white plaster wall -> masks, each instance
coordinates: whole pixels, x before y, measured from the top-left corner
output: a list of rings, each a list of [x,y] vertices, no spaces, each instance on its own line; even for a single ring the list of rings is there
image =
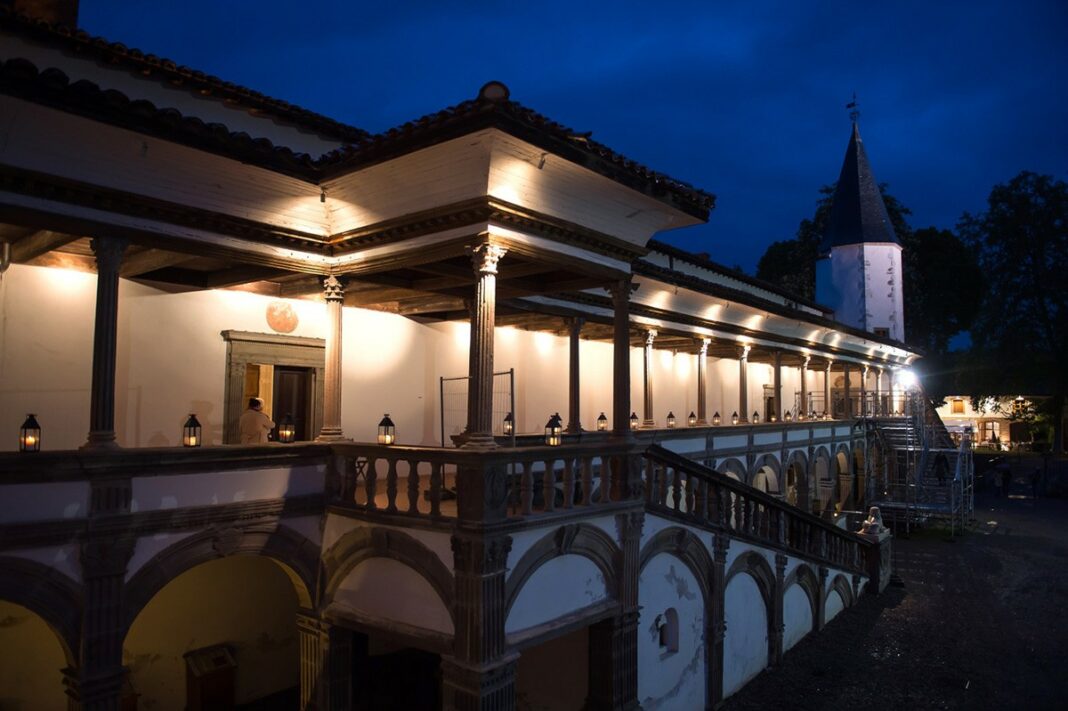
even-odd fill
[[[559,528],[559,524],[553,523],[537,528],[529,529],[515,532],[512,536],[512,545],[508,559],[509,568],[513,567],[532,546],[544,537],[553,533]],[[605,515],[594,518],[584,519],[582,523],[599,529],[606,533],[618,546],[618,533],[614,515]],[[449,539],[446,535],[446,544]]]
[[[783,602],[783,616],[784,626],[783,651],[789,650],[808,633],[812,630],[814,621],[812,617],[812,609],[808,595],[800,585],[795,583],[785,591]]]
[[[317,544],[321,544],[322,530],[322,521],[320,516],[315,516],[289,517],[282,519],[281,525],[298,533],[313,543]]]
[[[274,499],[323,492],[325,467],[316,465],[210,473],[200,473],[153,477],[149,476],[133,477],[131,511],[141,511],[222,504],[265,499]]]
[[[19,484],[0,485],[0,509],[4,523],[12,523],[56,519],[85,518],[88,512],[89,484],[85,481]]]
[[[506,633],[513,633],[569,614],[607,598],[606,581],[597,566],[588,558],[571,553],[553,558],[538,568],[524,584],[510,610],[506,623]]]
[[[863,248],[863,257],[866,265],[865,272],[865,330],[874,331],[875,328],[887,328],[892,339],[904,340],[903,291],[902,246],[890,243],[881,244],[865,244]]]
[[[725,591],[725,611],[726,631],[724,641],[723,698],[733,693],[768,665],[767,613],[755,580],[745,572],[732,578]]]
[[[139,537],[136,542],[134,550],[130,560],[127,565],[125,580],[129,581],[131,577],[139,571],[148,561],[170,546],[194,534],[193,530],[179,533],[160,533]]]
[[[832,590],[826,596],[824,616],[825,616],[825,623],[829,622],[841,612],[845,608],[845,604],[840,594],[837,590]]]
[[[692,709],[705,708],[705,613],[700,586],[687,566],[674,556],[662,553],[651,558],[639,576],[639,602],[641,609],[638,625],[638,697],[643,709]],[[660,646],[656,618],[673,607],[678,615],[679,629],[678,652],[670,652]]]
[[[725,425],[730,423],[731,414],[738,409],[738,364],[736,360],[725,358],[709,358],[708,385],[709,401],[709,418],[717,411],[721,414],[721,423]]]
[[[25,558],[55,568],[75,581],[81,581],[80,552],[79,545],[75,543],[66,545],[36,548],[16,549],[4,551],[4,555]]]
[[[385,528],[402,532],[424,545],[440,559],[447,569],[452,570],[454,563],[453,553],[451,547],[451,533],[394,526],[386,526],[377,524],[371,526],[350,517],[327,514],[322,537],[322,551],[327,551],[336,544],[339,539],[349,532],[358,528]]]
[[[334,601],[365,615],[391,620],[412,626],[449,634],[453,633],[453,624],[448,610],[438,595],[425,578],[404,564],[388,558],[372,558],[358,564],[344,579],[334,595]]]

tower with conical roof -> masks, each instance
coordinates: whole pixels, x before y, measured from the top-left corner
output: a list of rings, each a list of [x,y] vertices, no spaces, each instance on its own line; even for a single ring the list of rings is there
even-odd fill
[[[836,321],[900,341],[904,339],[902,245],[893,228],[866,154],[854,112],[851,136],[833,198],[830,214],[820,250],[816,273],[817,301],[834,309]]]

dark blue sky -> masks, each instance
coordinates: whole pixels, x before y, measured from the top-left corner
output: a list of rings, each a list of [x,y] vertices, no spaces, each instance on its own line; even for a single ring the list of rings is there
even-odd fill
[[[716,194],[719,202],[708,225],[664,235],[667,240],[751,272],[768,243],[793,236],[799,220],[812,214],[819,187],[836,179],[850,130],[845,104],[856,89],[862,107],[861,130],[876,174],[913,212],[911,225],[953,227],[962,212],[982,210],[991,187],[1026,169],[1068,178],[1068,1],[874,2],[547,2],[527,3],[202,1],[131,3],[118,0],[82,0],[80,19],[85,30],[182,63],[372,131],[379,131],[472,97],[489,78],[508,83],[514,99],[580,131],[593,130],[595,138],[631,158]]]

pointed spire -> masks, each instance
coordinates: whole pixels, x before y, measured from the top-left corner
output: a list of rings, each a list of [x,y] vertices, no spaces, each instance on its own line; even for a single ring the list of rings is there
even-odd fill
[[[832,247],[863,243],[900,243],[891,223],[863,146],[856,117],[853,117],[851,136],[833,198],[830,214],[820,250],[822,254],[828,254]]]

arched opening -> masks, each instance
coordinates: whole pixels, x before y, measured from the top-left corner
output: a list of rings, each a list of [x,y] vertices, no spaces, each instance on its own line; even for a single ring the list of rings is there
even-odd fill
[[[721,461],[716,468],[717,471],[743,483],[746,483],[746,473],[744,465],[738,460],[732,458]]]
[[[187,706],[187,684],[206,684],[205,657],[217,666],[211,679],[223,697],[215,701],[223,706],[254,702],[291,707],[298,704],[299,652],[296,619],[299,598],[293,580],[296,576],[272,559],[263,556],[237,555],[201,563],[188,569],[159,589],[139,611],[124,638],[123,663],[130,669],[129,682],[141,706],[156,711],[180,711]]]
[[[855,491],[856,505],[857,509],[863,511],[867,505],[868,495],[867,489],[868,483],[866,473],[865,460],[863,447],[859,445],[853,449],[854,466],[854,470],[856,478],[856,487]]]
[[[835,455],[834,459],[835,469],[835,481],[838,487],[837,495],[835,498],[835,508],[836,512],[848,509],[853,498],[853,484],[852,475],[850,469],[850,463],[847,451],[840,449]]]
[[[830,459],[825,450],[821,450],[814,459],[813,470],[813,484],[811,512],[820,514],[830,509],[833,504],[833,497],[836,486]]]
[[[785,478],[785,500],[792,505],[808,510],[810,503],[810,489],[806,464],[801,454],[795,454],[788,463]]]
[[[788,586],[783,595],[783,652],[791,648],[814,628],[813,605],[808,592],[800,583],[795,583]]]
[[[69,666],[67,654],[59,637],[42,617],[26,607],[0,599],[0,709],[31,709],[43,711],[66,711],[69,702],[64,690],[62,670]]]
[[[736,691],[767,666],[769,652],[767,610],[760,588],[755,578],[746,571],[734,576],[727,584],[724,597],[724,610],[726,626],[723,651],[723,694],[724,698]]]
[[[780,495],[780,486],[778,476],[774,468],[768,465],[763,465],[758,469],[754,475],[752,484],[757,490],[774,495]]]

